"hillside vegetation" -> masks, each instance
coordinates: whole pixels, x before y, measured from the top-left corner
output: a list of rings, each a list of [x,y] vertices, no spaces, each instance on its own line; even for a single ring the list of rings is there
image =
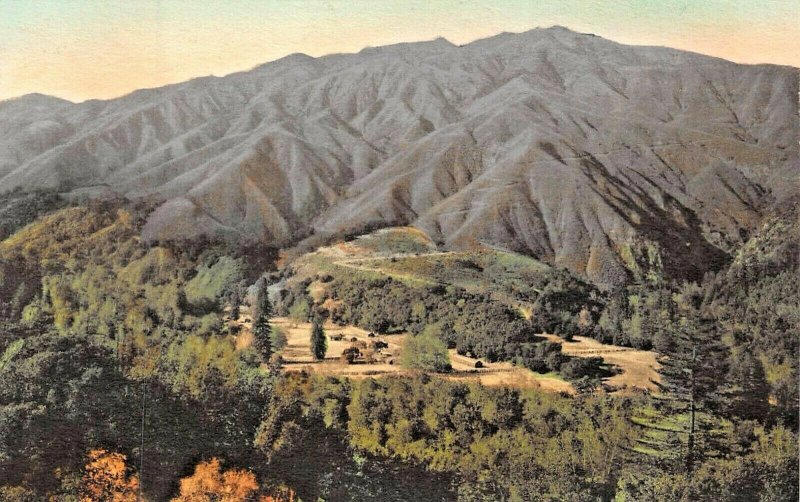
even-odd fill
[[[413,334],[434,336],[461,354],[491,362],[509,361],[541,373],[557,371],[568,358],[561,353],[560,346],[536,335],[544,331],[559,333],[568,338],[578,333],[590,333],[600,314],[600,292],[593,286],[530,258],[505,251],[486,249],[458,252],[439,252],[418,229],[384,229],[351,241],[323,248],[294,260],[283,271],[285,278],[278,292],[278,312],[284,315],[321,315],[340,325],[350,324],[379,333],[407,331]],[[598,386],[603,371],[596,362],[575,367],[571,377]]]
[[[231,247],[222,242],[146,243],[139,238],[143,218],[136,206],[112,201],[58,210],[31,223],[0,242],[0,499],[18,501],[73,498],[97,492],[131,497],[141,484],[146,500],[182,499],[202,488],[211,497],[225,490],[277,498],[349,500],[560,500],[564,499],[679,500],[793,500],[797,498],[797,352],[796,209],[788,206],[739,249],[730,267],[698,284],[677,284],[653,278],[608,293],[532,259],[496,249],[444,252],[415,229],[380,232],[298,257],[256,282],[273,250]],[[275,371],[280,363],[265,355],[278,340],[270,331],[254,333],[254,347],[238,346],[230,317],[244,298],[254,325],[282,312],[301,322],[321,317],[387,334],[403,328],[427,343],[490,360],[507,360],[538,371],[558,370],[574,382],[574,397],[530,389],[492,388],[426,374],[362,380]],[[660,380],[652,391],[610,396],[599,387],[603,361],[568,356],[560,347],[576,334],[659,351]],[[98,465],[126,474],[108,483]],[[271,283],[276,312],[270,314],[269,296],[257,292]],[[537,336],[540,331],[560,333],[559,344]],[[686,375],[696,375],[698,386],[689,386]]]

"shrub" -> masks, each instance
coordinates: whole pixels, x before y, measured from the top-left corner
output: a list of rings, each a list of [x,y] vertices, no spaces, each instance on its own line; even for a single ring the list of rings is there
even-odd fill
[[[405,342],[401,359],[403,367],[435,372],[446,372],[451,371],[452,367],[445,343],[435,337],[425,334],[414,336],[409,336]]]

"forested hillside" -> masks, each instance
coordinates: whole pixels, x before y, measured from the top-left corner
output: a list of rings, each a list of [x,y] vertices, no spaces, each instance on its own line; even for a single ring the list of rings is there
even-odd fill
[[[149,244],[138,237],[147,209],[118,199],[52,211],[0,241],[0,499],[12,501],[102,499],[145,500],[205,500],[232,492],[236,501],[268,496],[275,500],[714,500],[797,500],[797,362],[798,356],[797,205],[786,205],[737,251],[728,267],[698,283],[677,283],[653,276],[607,294],[562,271],[498,252],[439,256],[396,235],[366,238],[366,245],[385,253],[384,259],[336,265],[313,254],[284,263],[270,248],[244,248],[214,241]],[[510,360],[538,371],[558,370],[569,359],[537,333],[555,331],[565,339],[579,334],[623,345],[655,348],[662,358],[658,391],[608,395],[598,380],[571,397],[533,389],[493,388],[445,380],[434,373],[361,380],[282,373],[269,321],[276,314],[360,324],[379,333],[403,329],[485,357]],[[244,302],[264,338],[252,348],[238,347],[230,319]],[[274,306],[262,291],[272,282]],[[419,265],[436,258],[436,273]]]

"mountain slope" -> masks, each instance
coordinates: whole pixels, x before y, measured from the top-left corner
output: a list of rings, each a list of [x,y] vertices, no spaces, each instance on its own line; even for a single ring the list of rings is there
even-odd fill
[[[798,70],[768,65],[748,66],[670,49],[626,46],[559,27],[498,36],[457,47],[444,40],[367,49],[356,54],[312,58],[298,54],[223,78],[208,77],[158,89],[139,91],[119,99],[71,104],[53,98],[30,96],[0,103],[0,191],[47,189],[91,195],[110,191],[160,204],[145,226],[144,238],[157,239],[213,234],[286,246],[312,234],[335,234],[379,226],[409,224],[419,226],[441,244],[454,248],[488,244],[506,247],[583,274],[603,285],[617,284],[657,263],[673,276],[694,277],[718,263],[758,225],[765,205],[798,187]]]

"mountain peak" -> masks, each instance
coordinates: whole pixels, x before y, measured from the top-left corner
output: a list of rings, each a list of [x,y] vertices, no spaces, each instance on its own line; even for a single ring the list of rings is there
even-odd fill
[[[75,104],[68,100],[54,96],[42,94],[43,93],[31,93],[16,97],[4,100],[0,100],[0,105],[15,103],[13,104],[42,105],[60,105]]]
[[[412,42],[405,42],[375,47],[366,47],[357,54],[395,53],[400,52],[405,52],[409,53],[435,51],[451,49],[458,47],[443,37],[438,37],[432,40]]]
[[[137,92],[124,98],[68,105],[54,97],[31,96],[0,106],[0,191],[46,189],[83,194],[93,187],[106,187],[131,199],[144,199],[162,204],[148,219],[143,237],[156,240],[207,235],[291,246],[310,235],[320,238],[391,225],[416,225],[445,247],[456,248],[488,243],[526,254],[585,275],[601,285],[619,284],[648,264],[661,263],[668,274],[698,278],[760,222],[761,210],[798,164],[797,72],[788,68],[739,65],[708,59],[699,64],[696,54],[622,45],[554,26],[518,34],[503,34],[458,48],[445,39],[399,44],[317,59],[295,53],[251,71]]]
[[[287,65],[292,65],[313,62],[317,59],[307,54],[298,52],[296,53],[292,53],[275,60],[260,64],[253,68],[252,71],[255,71]]]

